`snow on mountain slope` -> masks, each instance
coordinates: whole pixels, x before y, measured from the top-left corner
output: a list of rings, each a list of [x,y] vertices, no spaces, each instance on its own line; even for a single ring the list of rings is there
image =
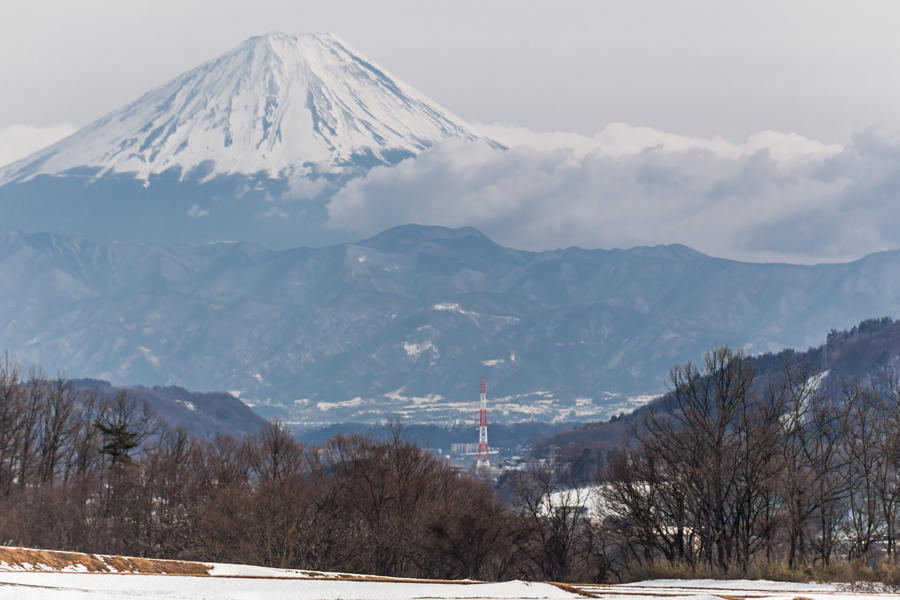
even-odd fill
[[[182,175],[196,168],[198,175],[268,173],[270,177],[314,170],[340,170],[348,166],[390,163],[420,151],[439,140],[452,137],[472,140],[478,137],[466,123],[358,53],[335,35],[294,35],[273,33],[251,38],[224,55],[192,69],[56,143],[0,170],[0,184],[27,179],[39,174],[58,174],[85,166],[96,172],[134,173],[142,180],[172,168],[181,168]]]

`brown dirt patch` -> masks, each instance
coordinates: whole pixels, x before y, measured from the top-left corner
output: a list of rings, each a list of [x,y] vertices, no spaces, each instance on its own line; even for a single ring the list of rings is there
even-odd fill
[[[589,598],[601,598],[601,596],[596,593],[577,587],[579,586],[557,582],[547,582],[552,585],[567,592]]]
[[[208,576],[210,567],[201,563],[188,561],[147,559],[143,558],[100,555],[75,552],[9,547],[0,546],[0,562],[5,563],[0,568],[5,570],[54,571],[83,566],[86,572],[95,573],[128,573]]]

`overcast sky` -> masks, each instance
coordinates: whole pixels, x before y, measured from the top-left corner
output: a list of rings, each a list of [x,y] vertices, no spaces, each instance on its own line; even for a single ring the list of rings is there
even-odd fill
[[[803,2],[655,1],[419,1],[266,0],[251,2],[212,0],[24,0],[4,0],[0,6],[0,127],[68,123],[82,125],[205,60],[217,56],[252,35],[277,30],[293,33],[332,31],[400,77],[466,119],[481,122],[508,122],[544,131],[563,130],[593,135],[609,122],[623,122],[691,135],[721,135],[738,142],[755,132],[768,129],[793,132],[831,143],[844,143],[852,133],[873,125],[900,128],[900,2]]]
[[[510,147],[510,152],[442,145],[395,169],[377,169],[339,192],[328,208],[332,224],[367,233],[404,222],[478,226],[504,244],[537,249],[571,245],[602,247],[681,242],[711,254],[743,259],[811,262],[852,259],[873,251],[900,247],[900,2],[892,1],[595,1],[457,0],[451,1],[142,0],[1,0],[0,23],[0,165],[39,148],[259,33],[333,32],[397,76]]]

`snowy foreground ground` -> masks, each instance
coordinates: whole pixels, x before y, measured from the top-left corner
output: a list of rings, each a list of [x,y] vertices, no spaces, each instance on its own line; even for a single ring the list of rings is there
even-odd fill
[[[209,563],[208,575],[192,576],[114,572],[108,573],[90,573],[81,563],[63,567],[63,572],[41,563],[11,565],[0,561],[0,599],[95,600],[120,599],[239,600],[285,600],[289,599],[362,600],[462,599],[469,600],[567,599],[580,597],[550,584],[515,581],[495,583],[453,583],[394,580],[382,581],[367,576],[274,569],[260,567]]]
[[[686,600],[793,600],[797,599],[810,600],[854,600],[876,597],[886,600],[900,599],[900,594],[884,593],[865,593],[848,591],[848,586],[827,584],[776,582],[761,580],[717,580],[699,579],[697,580],[651,580],[622,585],[578,585],[578,589],[590,595],[608,600],[653,600],[675,598],[682,598]]]
[[[558,599],[578,597],[548,584],[519,582],[477,584],[411,583],[301,579],[196,577],[164,575],[134,575],[59,573],[19,573],[0,573],[0,598],[55,600],[59,599],[90,600],[121,598],[198,600],[227,599],[243,600],[352,599],[404,600],[421,599]]]
[[[592,597],[610,600],[653,600],[675,598],[687,600],[800,600],[853,600],[875,597],[900,600],[900,594],[868,594],[847,591],[841,586],[822,584],[804,584],[761,581],[657,580],[621,585],[580,585],[565,589],[550,584],[515,581],[496,583],[452,583],[393,580],[383,581],[365,576],[272,569],[239,565],[207,564],[208,574],[192,576],[180,575],[88,572],[84,564],[71,564],[61,569],[40,563],[9,564],[2,560],[0,564],[0,599],[46,599],[101,600],[122,598],[204,600],[220,599],[249,600],[315,599],[328,600],[445,600],[526,600]]]

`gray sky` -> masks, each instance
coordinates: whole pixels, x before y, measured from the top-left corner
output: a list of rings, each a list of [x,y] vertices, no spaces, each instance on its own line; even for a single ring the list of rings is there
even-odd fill
[[[0,83],[0,127],[68,122],[80,126],[205,60],[217,56],[252,35],[277,30],[293,33],[332,31],[400,77],[466,119],[481,122],[508,122],[542,131],[563,130],[593,135],[609,122],[624,122],[689,135],[721,135],[736,142],[765,129],[793,132],[829,143],[845,143],[853,133],[873,125],[900,129],[900,3],[888,1],[838,2],[621,1],[535,2],[516,0],[395,1],[275,0],[248,2],[197,0],[78,0],[1,0],[0,11]]]

